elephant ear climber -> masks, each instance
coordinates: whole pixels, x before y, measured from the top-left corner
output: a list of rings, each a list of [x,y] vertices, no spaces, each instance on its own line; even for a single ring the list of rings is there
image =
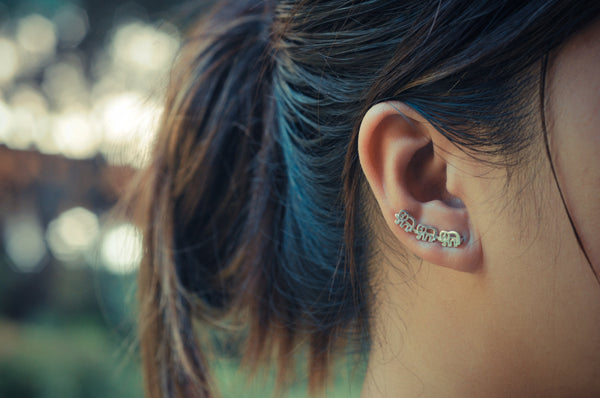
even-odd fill
[[[461,245],[465,240],[458,232],[454,231],[448,231],[442,230],[438,237],[438,241],[442,243],[442,246],[447,247],[457,247]]]

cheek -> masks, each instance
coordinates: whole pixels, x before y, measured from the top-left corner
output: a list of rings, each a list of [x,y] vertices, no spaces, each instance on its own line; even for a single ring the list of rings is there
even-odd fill
[[[597,141],[593,145],[589,145],[579,150],[573,150],[570,155],[578,164],[565,167],[561,174],[565,175],[561,178],[566,202],[577,230],[586,252],[598,274],[600,274],[600,248],[598,244],[600,236],[600,165],[598,161],[600,152],[600,146]]]
[[[569,211],[585,249],[596,271],[600,271],[600,248],[599,244],[600,232],[600,124],[598,109],[600,102],[600,89],[595,94],[596,107],[591,106],[591,101],[573,110],[570,126],[563,126],[562,131],[568,134],[561,134],[557,141],[558,156],[556,158],[558,176]],[[576,103],[575,99],[572,104]]]
[[[556,59],[550,86],[552,121],[549,133],[553,143],[553,150],[557,174],[570,213],[584,247],[597,273],[600,274],[600,246],[598,245],[600,236],[600,52],[600,24],[597,24],[572,45],[564,49]],[[565,226],[565,234],[570,230],[570,226]]]

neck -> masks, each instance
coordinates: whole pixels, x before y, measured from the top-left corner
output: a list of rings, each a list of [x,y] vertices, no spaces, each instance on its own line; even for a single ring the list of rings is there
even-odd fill
[[[481,282],[477,275],[444,270],[424,264],[412,282],[396,281],[397,289],[378,302],[374,322],[374,335],[367,372],[361,398],[408,397],[427,397],[446,398],[479,396],[492,397],[516,396],[507,391],[507,386],[522,386],[514,369],[505,369],[499,364],[506,363],[506,352],[502,349],[508,339],[495,339],[499,331],[490,330],[494,317],[485,308],[485,300],[480,300]]]

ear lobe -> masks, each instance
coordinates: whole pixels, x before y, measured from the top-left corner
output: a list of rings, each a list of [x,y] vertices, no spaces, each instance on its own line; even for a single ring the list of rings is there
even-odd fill
[[[358,142],[360,163],[388,227],[399,243],[422,259],[433,264],[467,272],[473,272],[480,268],[482,257],[479,236],[470,221],[464,198],[459,197],[460,193],[451,191],[460,184],[460,170],[449,165],[448,161],[458,149],[453,145],[419,114],[405,104],[397,102],[383,102],[371,107],[361,122]],[[455,231],[463,237],[457,248],[444,242],[446,234],[438,240],[441,231]],[[397,216],[402,210],[415,221],[414,228],[407,228],[404,223],[397,223]],[[434,229],[436,233],[435,240],[430,236]],[[448,186],[449,179],[454,186]],[[416,231],[419,224],[421,232]]]

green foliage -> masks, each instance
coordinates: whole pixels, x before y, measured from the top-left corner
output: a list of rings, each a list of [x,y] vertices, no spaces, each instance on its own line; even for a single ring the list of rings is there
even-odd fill
[[[213,374],[223,398],[236,398],[240,397],[249,398],[308,398],[307,376],[300,371],[306,367],[306,359],[301,354],[297,360],[297,370],[295,379],[279,393],[275,387],[275,369],[266,369],[257,373],[252,379],[240,367],[239,361],[235,359],[224,359],[214,360],[212,364]],[[356,354],[337,360],[331,382],[321,396],[328,398],[356,398],[360,396],[365,369],[365,363],[360,355]]]
[[[129,356],[124,348],[123,343],[94,323],[71,324],[62,326],[27,324],[16,325],[0,321],[0,337],[4,345],[0,351],[0,396],[8,398],[41,398],[60,397],[67,398],[84,397],[88,398],[113,397],[142,397],[141,378],[137,364],[137,355]]]
[[[15,324],[0,320],[0,339],[3,343],[0,349],[0,398],[69,398],[142,397],[142,384],[137,353],[129,351],[131,344],[122,342],[112,333],[90,321],[60,326],[45,324]],[[270,397],[307,398],[306,377],[300,377],[281,394],[274,393],[274,372],[264,371],[251,380],[239,368],[239,361],[232,359],[223,359],[213,362],[213,370],[223,398],[261,398]],[[364,369],[349,362],[341,361],[336,368],[334,380],[324,394],[327,398],[350,398],[359,396]]]

